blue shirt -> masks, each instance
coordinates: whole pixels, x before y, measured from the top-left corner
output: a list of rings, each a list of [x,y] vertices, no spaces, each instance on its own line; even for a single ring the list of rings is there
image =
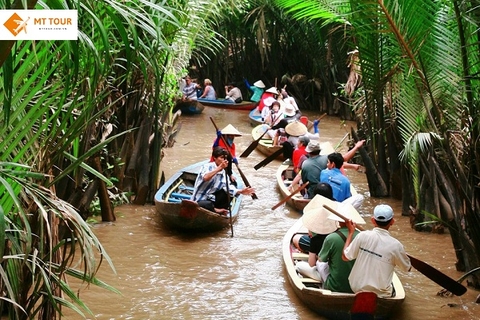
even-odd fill
[[[219,190],[224,189],[226,190],[226,184],[225,171],[223,170],[219,172],[213,177],[208,181],[204,181],[204,176],[209,172],[214,171],[217,167],[216,162],[209,162],[203,165],[196,179],[194,186],[194,191],[191,200],[195,201],[199,201],[206,200],[215,201],[215,197],[214,193]],[[229,190],[232,196],[236,194],[237,190],[233,185],[229,185]]]
[[[342,174],[338,168],[333,168],[331,169],[322,170],[320,174],[320,182],[327,183],[332,187],[333,195],[336,201],[341,202],[347,198],[351,197],[350,182],[346,176]]]

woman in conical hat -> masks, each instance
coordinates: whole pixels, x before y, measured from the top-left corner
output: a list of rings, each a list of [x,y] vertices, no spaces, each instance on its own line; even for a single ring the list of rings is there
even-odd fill
[[[252,84],[251,86],[247,79],[244,79],[244,82],[246,86],[246,88],[253,92],[252,96],[251,96],[250,100],[255,102],[259,102],[261,98],[264,91],[265,85],[262,81],[263,80],[259,80],[254,83],[252,87]]]
[[[238,165],[238,161],[236,157],[236,149],[234,141],[234,138],[242,136],[242,135],[233,125],[229,124],[220,131],[217,131],[217,136],[213,144],[212,149],[219,146],[227,150],[229,154],[227,158],[229,163],[226,169],[227,173],[230,177],[232,184],[236,184],[235,180],[236,180],[232,170],[232,162]],[[212,157],[209,161],[215,161]]]

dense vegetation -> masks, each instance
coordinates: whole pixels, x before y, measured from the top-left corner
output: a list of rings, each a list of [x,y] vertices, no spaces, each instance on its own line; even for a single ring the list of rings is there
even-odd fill
[[[65,281],[71,276],[115,291],[95,277],[99,264],[110,259],[85,221],[91,213],[92,202],[98,201],[104,221],[114,221],[112,201],[126,199],[133,193],[135,203],[150,202],[160,180],[161,148],[171,145],[176,129],[172,111],[179,77],[194,71],[199,78],[209,77],[219,89],[225,82],[262,79],[267,85],[285,86],[301,101],[302,107],[358,120],[359,136],[368,140],[363,156],[372,196],[402,196],[405,214],[411,214],[416,229],[448,227],[458,258],[457,269],[468,271],[479,265],[480,249],[478,147],[479,130],[478,103],[479,27],[477,2],[411,0],[393,1],[304,1],[291,0],[232,2],[225,1],[89,0],[71,1],[0,0],[0,8],[69,8],[79,11],[79,41],[0,41],[0,137],[0,253],[1,308],[12,319],[40,318],[53,319],[59,317],[62,305],[82,313],[90,312]],[[478,279],[474,275],[469,281],[478,287]]]

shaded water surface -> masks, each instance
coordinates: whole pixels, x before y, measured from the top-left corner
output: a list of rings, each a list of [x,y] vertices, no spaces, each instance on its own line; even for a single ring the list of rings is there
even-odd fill
[[[233,238],[230,229],[207,235],[184,234],[165,229],[157,217],[153,205],[142,206],[124,205],[116,209],[117,222],[110,224],[100,224],[93,228],[115,264],[116,275],[103,263],[98,277],[123,293],[119,295],[94,287],[80,290],[80,296],[95,314],[88,319],[322,319],[303,305],[291,289],[282,265],[281,242],[284,234],[300,215],[289,207],[282,206],[273,212],[270,208],[281,200],[276,187],[274,176],[279,161],[255,171],[252,167],[265,157],[255,150],[249,157],[240,159],[240,166],[257,193],[258,201],[247,197],[242,206],[239,218],[235,224]],[[181,130],[173,148],[164,150],[166,156],[161,165],[167,179],[177,170],[210,156],[212,142],[215,137],[215,130],[209,117],[213,118],[220,129],[230,123],[245,135],[236,139],[237,157],[251,142],[251,128],[247,111],[232,111],[206,107],[203,114],[193,117],[183,117]],[[480,319],[480,307],[473,302],[478,293],[470,289],[463,297],[437,297],[439,287],[416,270],[409,273],[399,272],[407,297],[401,309],[394,319]],[[400,239],[410,254],[436,267],[454,279],[462,275],[454,269],[455,257],[449,236],[414,232],[410,227],[408,217],[399,216],[401,205],[396,199],[370,199],[364,173],[347,172],[356,189],[367,197],[361,212],[368,221],[374,206],[380,203],[388,203],[395,209],[397,221],[391,229],[392,235]],[[320,124],[322,141],[330,141],[335,147],[349,130],[349,124],[343,125],[338,118],[326,117]],[[64,319],[80,319],[69,310]],[[311,119],[319,115],[309,114]]]

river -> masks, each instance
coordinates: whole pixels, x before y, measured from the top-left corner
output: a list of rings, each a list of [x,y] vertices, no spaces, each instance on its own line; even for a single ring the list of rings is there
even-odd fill
[[[213,234],[197,235],[174,232],[164,227],[157,217],[153,205],[140,206],[126,205],[115,208],[117,222],[93,225],[93,229],[113,261],[116,274],[104,262],[98,273],[99,278],[121,291],[120,295],[92,286],[78,292],[95,316],[87,315],[87,319],[283,319],[323,319],[302,304],[290,287],[282,264],[281,243],[284,234],[300,215],[288,206],[282,206],[273,212],[270,208],[281,200],[277,190],[274,175],[279,162],[275,161],[257,171],[252,167],[265,157],[255,150],[248,158],[240,158],[239,166],[255,189],[259,200],[245,197],[238,220],[233,227],[233,237],[229,228]],[[230,123],[245,135],[235,139],[238,156],[251,142],[251,128],[247,111],[233,111],[206,107],[201,115],[181,118],[182,127],[173,148],[164,149],[165,157],[161,166],[167,178],[179,169],[210,156],[215,130],[209,118],[212,117],[220,129]],[[401,203],[393,198],[379,199],[369,197],[365,174],[350,171],[346,173],[360,194],[365,195],[365,203],[360,211],[368,221],[375,204],[386,203],[394,207],[396,222],[389,231],[404,244],[408,253],[428,263],[455,279],[463,274],[454,268],[455,257],[450,238],[447,234],[420,233],[411,229],[408,217],[400,216]],[[414,269],[408,273],[398,272],[406,291],[406,299],[400,311],[392,319],[480,319],[480,306],[474,302],[478,292],[471,289],[461,297],[442,297],[435,295],[441,288]],[[325,117],[320,124],[321,140],[337,145],[348,131],[353,123],[344,123],[336,117]],[[64,319],[81,319],[78,315],[66,309]],[[319,116],[309,112],[310,119]],[[346,151],[342,143],[341,152]]]

